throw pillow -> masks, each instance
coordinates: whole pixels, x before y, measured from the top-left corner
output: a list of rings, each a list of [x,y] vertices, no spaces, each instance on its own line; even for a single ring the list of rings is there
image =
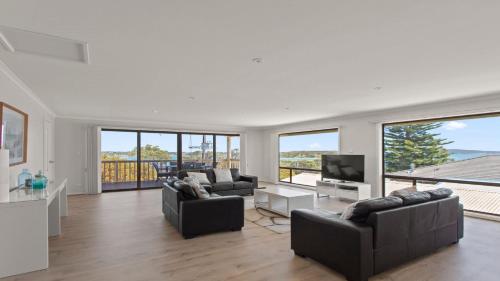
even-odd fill
[[[174,176],[175,177],[168,177],[166,181],[167,185],[171,186],[172,188],[174,184],[174,183],[179,180],[178,178]]]
[[[192,178],[197,179],[200,184],[210,184],[210,182],[206,174],[201,172],[187,172],[188,176],[188,177]]]
[[[391,196],[386,196],[388,197],[383,197],[359,201],[354,208],[350,220],[357,222],[365,222],[371,212],[381,211],[391,209],[402,206],[404,201],[400,198]]]
[[[183,198],[188,199],[186,200],[198,199],[197,193],[194,190],[191,186],[182,180],[177,180],[179,181],[174,182],[173,187],[179,191],[180,192],[181,192]]]
[[[407,194],[402,194],[397,196],[397,197],[402,199],[403,201],[403,205],[405,206],[423,203],[431,200],[431,195],[428,193],[421,191],[417,191],[415,192],[411,192]]]
[[[437,189],[425,191],[427,193],[431,196],[431,200],[437,200],[441,199],[446,198],[452,195],[453,192],[454,191],[448,188],[439,188]]]
[[[187,177],[185,178],[184,179],[184,183],[185,182],[190,186],[191,186],[196,193],[199,199],[204,199],[210,198],[210,195],[203,186],[201,186],[199,182],[196,178]]]
[[[389,196],[393,196],[400,197],[398,196],[408,195],[410,193],[415,192],[417,191],[416,187],[407,187],[409,188],[405,188],[397,190],[392,191],[389,195]]]
[[[350,204],[345,208],[340,217],[342,219],[349,220],[353,216],[353,212],[358,202],[355,202]]]
[[[240,176],[240,174],[239,169],[230,169],[231,174],[233,179],[233,181],[240,181],[241,174]]]
[[[215,176],[216,178],[216,182],[233,182],[233,179],[230,170],[226,169],[214,169]]]

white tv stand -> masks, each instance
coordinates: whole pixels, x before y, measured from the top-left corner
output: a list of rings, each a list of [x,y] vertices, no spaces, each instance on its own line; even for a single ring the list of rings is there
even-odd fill
[[[354,182],[345,182],[337,180],[316,180],[316,193],[318,198],[326,196],[320,196],[321,193],[327,196],[332,196],[341,199],[353,201],[357,201],[371,198],[371,184],[366,183]]]

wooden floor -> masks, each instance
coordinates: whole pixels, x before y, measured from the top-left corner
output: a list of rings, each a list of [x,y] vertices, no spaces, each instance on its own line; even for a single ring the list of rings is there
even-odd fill
[[[274,280],[344,280],[343,276],[311,260],[295,256],[290,249],[290,234],[277,234],[254,224],[246,222],[243,231],[208,235],[185,241],[165,220],[161,211],[161,190],[143,190],[91,195],[73,196],[69,197],[70,216],[63,219],[63,235],[50,240],[50,269],[3,279],[1,281],[22,280],[83,280],[87,281],[100,280]],[[500,223],[466,217],[465,238],[459,244],[444,249],[429,257],[424,258],[374,277],[369,280],[500,280],[500,267],[498,261],[500,254]],[[335,199],[321,198],[316,202],[320,207],[339,206]]]
[[[137,189],[137,183],[138,182],[134,181],[132,182],[128,182],[106,183],[102,183],[102,189],[105,193],[107,191],[128,190],[132,190]],[[142,181],[141,184],[141,189],[157,188],[162,186],[162,182],[158,181],[150,180],[152,181]]]

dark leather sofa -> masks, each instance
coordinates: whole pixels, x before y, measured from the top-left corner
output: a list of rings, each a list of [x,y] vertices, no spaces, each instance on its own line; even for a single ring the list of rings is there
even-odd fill
[[[195,199],[187,197],[182,191],[181,181],[176,183],[174,180],[168,180],[164,184],[162,192],[163,201],[162,208],[165,218],[187,239],[192,238],[198,235],[222,231],[240,231],[244,224],[244,199],[239,196],[220,196],[213,193],[209,199]]]
[[[258,179],[256,176],[240,175],[239,170],[234,168],[230,169],[233,180],[233,182],[216,182],[215,174],[213,169],[202,170],[197,172],[207,173],[207,177],[210,182],[210,185],[203,185],[209,193],[215,193],[222,196],[231,195],[253,195],[254,189],[258,187]],[[187,171],[178,171],[178,178],[182,179],[188,176]]]
[[[449,197],[443,199],[381,211],[373,212],[369,214],[365,222],[358,223],[348,220],[341,219],[337,213],[320,210],[293,210],[291,218],[291,247],[298,256],[309,257],[329,267],[346,276],[349,281],[366,281],[371,276],[419,257],[432,253],[437,249],[458,242],[463,236],[463,208],[457,197]]]

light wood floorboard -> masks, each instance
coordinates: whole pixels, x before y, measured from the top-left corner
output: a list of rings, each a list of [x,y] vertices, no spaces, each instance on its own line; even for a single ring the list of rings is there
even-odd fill
[[[100,280],[284,280],[345,280],[343,276],[311,260],[296,257],[290,249],[290,234],[278,234],[246,221],[242,232],[228,232],[201,236],[190,240],[184,240],[164,218],[161,211],[161,190],[144,190],[91,195],[69,196],[70,217],[63,218],[63,235],[50,239],[50,269],[7,278],[1,281],[24,280],[50,281],[63,280],[87,281]],[[410,263],[374,277],[370,280],[500,280],[500,268],[497,264],[500,253],[500,223],[467,217],[465,237],[459,244],[441,250],[433,255]],[[347,204],[328,198],[315,199],[318,207],[336,210]]]

